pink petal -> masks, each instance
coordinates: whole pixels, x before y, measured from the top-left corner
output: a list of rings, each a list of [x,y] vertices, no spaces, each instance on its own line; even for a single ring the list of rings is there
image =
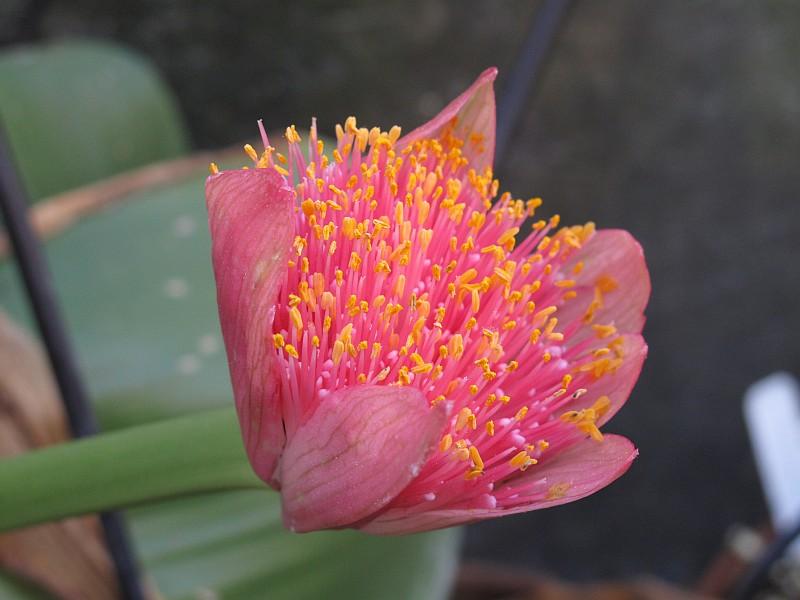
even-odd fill
[[[504,508],[501,501],[495,508],[440,510],[414,513],[414,509],[390,509],[360,528],[366,531],[377,534],[401,534],[425,531],[450,526],[474,522],[484,519],[546,508],[578,500],[594,493],[613,482],[627,470],[638,452],[628,439],[617,435],[606,435],[602,443],[586,439],[561,452],[551,460],[529,469],[523,477],[512,480],[509,487],[518,487],[523,484],[537,483],[535,494],[515,500],[512,506]],[[501,487],[497,492],[499,496],[504,491]]]
[[[592,406],[601,396],[607,396],[611,403],[609,409],[598,419],[597,424],[601,426],[610,420],[626,402],[633,388],[637,381],[648,352],[648,348],[641,335],[635,334],[622,335],[623,341],[621,348],[623,355],[623,363],[615,371],[606,373],[599,379],[587,385],[588,393],[564,406],[564,410],[578,410]]]
[[[492,165],[495,143],[495,100],[493,83],[497,75],[497,69],[493,67],[485,70],[469,88],[449,104],[434,118],[411,132],[399,140],[398,144],[401,149],[420,139],[434,139],[439,137],[445,127],[453,118],[458,117],[453,133],[465,142],[462,150],[470,161],[470,165],[480,173],[485,167]],[[477,139],[471,139],[472,134],[477,134]]]
[[[640,333],[645,321],[643,313],[649,299],[651,288],[649,275],[641,246],[626,230],[600,230],[578,251],[564,267],[564,272],[569,273],[577,262],[581,261],[585,264],[579,275],[575,277],[577,285],[573,288],[579,295],[559,309],[559,322],[566,323],[582,318],[594,297],[594,289],[599,278],[610,277],[616,284],[616,288],[603,294],[604,306],[595,313],[593,324],[613,324],[620,333]],[[585,336],[577,335],[569,341],[574,344]],[[590,327],[583,329],[584,335],[593,333]]]
[[[431,408],[420,390],[408,387],[364,385],[337,391],[322,399],[320,407],[289,441],[281,462],[284,523],[292,530],[301,532],[346,526],[370,516],[391,501],[417,474],[440,437],[446,418],[444,404]]]
[[[284,443],[284,436],[274,371],[274,350],[270,336],[274,311],[273,306],[286,269],[287,256],[293,237],[293,216],[294,194],[284,178],[273,169],[224,171],[207,179],[206,194],[212,243],[212,258],[217,287],[217,296],[221,328],[226,347],[237,410],[247,453],[255,472],[271,485],[277,485],[272,477]]]

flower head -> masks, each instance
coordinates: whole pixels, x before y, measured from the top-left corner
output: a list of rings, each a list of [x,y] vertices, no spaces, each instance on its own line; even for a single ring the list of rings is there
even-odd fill
[[[212,174],[206,186],[221,321],[245,446],[256,473],[282,493],[285,524],[297,531],[350,526],[381,534],[419,531],[556,505],[581,498],[607,485],[625,471],[637,453],[626,438],[601,433],[600,428],[625,402],[638,376],[647,349],[640,335],[649,291],[648,274],[639,244],[625,231],[596,231],[593,223],[560,228],[558,216],[538,220],[539,198],[521,200],[502,193],[492,174],[495,116],[493,86],[496,70],[490,69],[431,121],[402,138],[399,129],[360,128],[352,116],[336,129],[338,139],[329,159],[312,122],[306,159],[295,127],[287,128],[288,156],[275,152],[261,128],[265,149],[261,154],[246,146],[254,168]]]

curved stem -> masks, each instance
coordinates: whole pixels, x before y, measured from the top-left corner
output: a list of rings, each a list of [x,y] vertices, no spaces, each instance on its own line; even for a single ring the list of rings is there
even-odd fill
[[[231,408],[204,412],[152,424],[144,425],[37,450],[0,460],[0,531],[80,514],[125,507],[182,495],[230,489],[265,486],[252,472],[244,451],[235,412]]]

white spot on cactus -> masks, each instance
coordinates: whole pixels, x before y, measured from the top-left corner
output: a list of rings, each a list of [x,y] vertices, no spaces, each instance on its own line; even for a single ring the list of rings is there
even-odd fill
[[[201,366],[200,360],[195,354],[186,354],[179,357],[176,366],[177,371],[182,375],[190,375],[198,372]]]
[[[168,298],[179,299],[186,297],[189,291],[188,283],[183,278],[170,278],[164,283],[163,288],[164,293]]]
[[[173,229],[174,235],[179,238],[185,238],[194,234],[197,229],[197,225],[195,219],[189,215],[180,215],[174,220]]]
[[[205,355],[211,355],[217,353],[221,347],[218,338],[213,334],[206,334],[198,338],[197,347],[200,354]]]
[[[208,588],[199,588],[195,590],[194,595],[195,600],[219,600],[219,595],[215,590]]]

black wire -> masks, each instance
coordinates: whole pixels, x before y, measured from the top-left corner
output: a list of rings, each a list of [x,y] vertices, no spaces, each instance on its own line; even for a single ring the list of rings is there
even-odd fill
[[[767,584],[771,568],[783,555],[796,539],[800,539],[800,518],[792,529],[781,535],[766,548],[759,559],[751,568],[735,591],[732,597],[733,600],[748,600],[754,597],[755,593],[761,589]]]
[[[509,74],[506,85],[498,103],[495,151],[495,165],[502,165],[515,128],[520,118],[529,95],[538,81],[543,64],[552,46],[556,34],[571,3],[570,0],[544,0],[542,7],[537,11],[534,21],[519,53],[518,57]]]
[[[28,221],[26,194],[13,160],[4,129],[0,122],[0,205],[7,232],[38,328],[45,346],[72,432],[75,437],[84,437],[97,433],[98,426],[77,367],[77,362],[59,308],[51,275],[48,269],[42,248]],[[107,545],[113,561],[123,597],[127,600],[143,600],[144,596],[135,559],[128,541],[124,522],[119,514],[108,512],[100,515]]]

